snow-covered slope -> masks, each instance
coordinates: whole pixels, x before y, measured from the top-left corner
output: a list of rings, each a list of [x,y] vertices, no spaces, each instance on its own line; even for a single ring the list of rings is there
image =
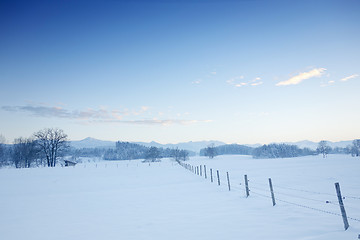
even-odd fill
[[[349,218],[360,219],[359,159],[341,155],[331,155],[326,159],[316,156],[287,159],[254,159],[244,156],[220,156],[211,160],[201,157],[192,158],[188,163],[194,166],[207,164],[207,177],[196,175],[169,160],[148,165],[139,161],[106,161],[94,163],[80,164],[73,168],[0,169],[0,239],[73,240],[84,239],[89,240],[108,239],[151,240],[179,240],[258,239],[283,240],[287,239],[348,240],[356,239],[360,231],[360,221],[349,220],[350,228],[344,231],[334,188],[334,182],[340,182],[346,208]],[[272,177],[277,204],[273,208],[268,189],[268,177]],[[219,170],[221,185],[210,181],[209,169]],[[249,176],[250,197],[246,198],[244,188],[244,173]],[[227,188],[226,171],[230,175],[231,191]]]

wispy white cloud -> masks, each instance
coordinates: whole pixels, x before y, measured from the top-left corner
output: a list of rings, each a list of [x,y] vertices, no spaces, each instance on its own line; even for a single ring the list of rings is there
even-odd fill
[[[307,72],[304,72],[292,77],[289,79],[288,80],[277,83],[276,86],[283,86],[292,85],[296,85],[307,79],[315,77],[319,77],[323,75],[325,73],[326,69],[324,68],[316,68],[312,70]]]
[[[260,77],[257,77],[248,83],[252,86],[257,86],[263,84],[263,82],[262,82]]]
[[[202,81],[202,79],[198,79],[194,81],[193,80],[192,84],[200,84]]]
[[[141,125],[160,125],[164,126],[175,125],[175,124],[180,125],[188,125],[200,123],[209,123],[213,121],[214,120],[195,120],[175,119],[142,119],[140,120],[105,120],[101,121],[95,120],[91,122],[96,123],[105,123],[103,122],[110,123],[130,124]]]
[[[242,76],[238,76],[230,79],[226,81],[228,84],[236,87],[253,86],[257,86],[263,84],[260,77],[256,77],[256,78],[250,81],[246,81],[242,80],[246,77]]]
[[[252,86],[257,86],[263,84],[263,82],[255,82],[250,84]]]
[[[333,80],[331,80],[325,83],[323,83],[319,86],[323,87],[327,87],[327,86],[335,84],[335,81]]]
[[[349,76],[348,76],[341,79],[341,81],[345,81],[344,82],[354,78],[356,78],[360,76],[358,74],[354,74]]]
[[[185,125],[193,124],[198,123],[202,123],[211,122],[211,120],[199,120],[177,119],[161,119],[163,120],[155,119],[138,119],[147,112],[151,109],[147,106],[143,106],[138,110],[130,110],[126,109],[122,110],[109,110],[103,107],[97,109],[93,109],[89,108],[85,110],[69,110],[62,107],[56,106],[47,106],[29,105],[24,106],[2,106],[1,109],[5,111],[12,112],[24,112],[29,114],[32,116],[48,118],[58,118],[74,120],[81,124],[100,123],[138,124],[149,125],[163,125],[163,126],[176,124]]]
[[[216,75],[218,73],[215,71],[209,73],[212,75]]]
[[[244,79],[244,76],[238,76],[233,78],[232,78],[226,81],[227,83],[231,85],[235,85],[237,81]]]
[[[131,114],[129,115],[133,115],[137,116],[141,115],[146,112],[150,109],[148,106],[143,106],[139,109],[141,110],[135,110],[131,111]]]
[[[240,82],[242,83],[232,84],[236,87],[242,87],[248,85],[248,83],[244,82]]]
[[[2,106],[1,108],[6,111],[19,112],[25,112],[29,113],[34,116],[43,117],[51,117],[82,120],[91,119],[101,119],[115,117],[113,118],[118,118],[122,115],[126,115],[126,113],[117,110],[109,111],[103,108],[97,109],[87,108],[89,109],[78,111],[80,110],[75,110],[71,111],[57,106],[41,106],[28,105],[24,106]]]

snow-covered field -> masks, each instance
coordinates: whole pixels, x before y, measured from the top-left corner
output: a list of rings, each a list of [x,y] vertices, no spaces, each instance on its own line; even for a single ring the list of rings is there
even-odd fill
[[[59,239],[63,240],[80,239],[92,240],[99,239],[140,239],[173,240],[208,239],[305,239],[344,240],[357,239],[360,232],[360,159],[344,155],[329,155],[326,159],[316,156],[287,159],[253,159],[248,156],[219,156],[213,159],[195,157],[185,163],[195,166],[207,165],[207,177],[196,175],[170,160],[164,160],[160,163],[148,164],[137,161],[107,161],[79,164],[75,167],[63,168],[11,169],[0,169],[0,239],[32,239],[40,240]],[[334,186],[334,182],[339,182],[344,199],[345,208],[349,217],[350,229],[344,230]],[[272,178],[277,205],[272,206],[268,184],[268,177]],[[217,185],[217,179],[210,183],[209,168],[219,170],[221,186]],[[249,177],[250,196],[246,199],[244,187],[244,173]],[[228,190],[226,175],[227,170],[230,177],[231,191]]]

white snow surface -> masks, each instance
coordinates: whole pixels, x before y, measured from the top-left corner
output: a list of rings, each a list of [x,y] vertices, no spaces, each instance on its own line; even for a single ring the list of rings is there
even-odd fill
[[[280,159],[253,159],[249,156],[241,156],[229,155],[209,159],[202,157],[195,157],[186,162],[195,166],[207,165],[207,178],[197,175],[182,167],[172,160],[166,159],[159,163],[150,164],[139,161],[107,161],[79,164],[74,167],[62,168],[0,169],[0,239],[9,240],[16,239],[53,240],[81,240],[114,239],[139,240],[154,239],[158,240],[267,239],[280,239],[356,240],[360,232],[360,159],[344,155],[330,155],[324,159],[320,156]],[[334,182],[339,182],[344,199],[344,203],[349,219],[350,228],[345,232],[334,186]],[[268,177],[272,177],[277,206],[272,206],[268,184]],[[210,181],[210,169],[219,170],[221,186],[217,186],[217,180],[214,175],[214,182]],[[244,187],[244,173],[249,177],[250,196],[246,199]],[[228,191],[226,172],[229,172],[231,187]]]

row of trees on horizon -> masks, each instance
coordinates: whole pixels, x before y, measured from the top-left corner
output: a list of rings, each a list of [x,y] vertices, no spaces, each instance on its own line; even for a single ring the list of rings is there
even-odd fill
[[[266,145],[266,144],[256,148],[235,144],[223,145],[215,147],[214,145],[209,146],[206,148],[200,150],[200,156],[208,156],[209,158],[213,158],[218,155],[234,154],[247,155],[251,155],[255,158],[286,158],[304,156],[321,154],[325,159],[328,154],[350,154],[353,156],[360,156],[360,139],[354,139],[352,145],[347,146],[346,148],[342,148],[338,147],[332,148],[328,145],[328,142],[324,140],[320,141],[316,150],[313,150],[309,148],[300,148],[296,145],[284,144],[275,144],[275,143]]]
[[[163,158],[172,158],[177,161],[186,161],[190,156],[194,156],[195,152],[179,149],[148,147],[139,144],[119,141],[115,143],[115,148],[85,148],[79,149],[71,148],[66,135],[62,129],[47,128],[34,133],[30,138],[17,138],[12,145],[6,145],[4,136],[0,135],[0,166],[10,165],[19,168],[27,168],[39,166],[55,167],[59,160],[66,156],[76,163],[82,157],[95,157],[106,160],[121,160],[144,159],[144,162],[153,162],[158,161]],[[211,145],[206,148],[200,150],[200,156],[206,156],[213,158],[218,155],[232,154],[251,155],[255,158],[283,158],[322,154],[324,158],[329,154],[350,154],[353,156],[360,156],[360,139],[355,139],[352,144],[345,148],[331,148],[326,141],[320,141],[316,150],[305,148],[300,148],[296,145],[282,144],[270,144],[261,146],[256,148],[235,144],[230,144],[218,146]],[[64,164],[61,160],[60,164]]]

